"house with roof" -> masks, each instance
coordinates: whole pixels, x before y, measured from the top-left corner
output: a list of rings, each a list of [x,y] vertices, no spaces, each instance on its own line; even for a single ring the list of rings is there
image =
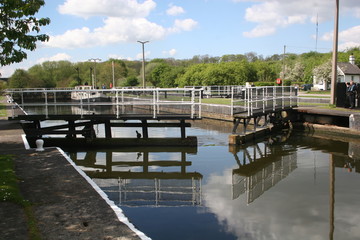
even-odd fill
[[[352,55],[350,55],[349,60],[349,62],[338,62],[337,65],[337,82],[350,82],[351,80],[355,82],[356,83],[360,83],[360,69],[355,63],[355,57]],[[330,82],[318,80],[317,80],[314,75],[314,81],[313,79],[314,85],[314,89],[321,90],[326,90],[330,88]]]
[[[337,71],[338,73],[337,82],[350,82],[351,80],[355,82],[356,83],[360,83],[360,69],[355,63],[355,58],[352,54],[349,58],[349,62],[339,62],[337,65]]]

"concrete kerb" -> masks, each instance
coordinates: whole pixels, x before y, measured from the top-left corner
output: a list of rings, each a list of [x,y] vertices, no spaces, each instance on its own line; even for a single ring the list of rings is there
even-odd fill
[[[119,208],[114,202],[110,200],[106,194],[99,188],[93,180],[86,175],[84,171],[73,162],[70,157],[68,157],[62,149],[57,147],[50,147],[45,149],[55,149],[61,153],[61,154],[67,161],[79,174],[81,176],[88,182],[91,186],[101,197],[114,212],[116,215],[119,221],[123,223],[128,226],[130,230],[131,230],[142,240],[151,240],[151,238],[147,237],[144,233],[137,229],[135,227],[123,213],[122,209]],[[26,135],[24,134],[22,136],[26,151],[31,149],[26,139]]]

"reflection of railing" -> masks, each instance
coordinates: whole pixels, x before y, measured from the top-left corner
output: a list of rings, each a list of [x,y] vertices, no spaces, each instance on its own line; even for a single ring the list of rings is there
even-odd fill
[[[151,89],[85,89],[81,90],[67,89],[14,89],[5,91],[11,101],[15,101],[20,106],[26,110],[26,107],[36,107],[41,106],[45,108],[43,115],[48,115],[51,108],[58,106],[76,106],[81,110],[77,111],[82,115],[88,114],[87,109],[91,106],[115,106],[113,114],[118,117],[127,113],[138,114],[132,109],[136,108],[141,110],[139,114],[146,114],[156,118],[162,115],[178,113],[179,114],[188,115],[191,119],[201,118],[201,89],[189,88],[170,88],[166,89],[155,88]],[[108,101],[97,100],[90,98],[95,93],[100,93],[104,96],[108,97]],[[71,101],[71,97],[72,93],[85,93],[83,94],[78,94],[79,98],[75,101]]]
[[[297,168],[297,158],[296,154],[292,154],[292,148],[288,146],[288,148],[278,143],[274,142],[272,138],[268,143],[257,143],[252,146],[238,147],[238,149],[231,149],[238,164],[239,168],[233,170],[232,187],[233,185],[233,199],[237,198],[242,194],[246,193],[246,197],[247,203],[250,203],[260,196],[266,191],[288,176],[293,170]],[[242,160],[238,156],[240,152],[242,156]]]
[[[132,206],[190,206],[201,205],[201,179],[193,177],[190,179],[160,179],[156,178],[152,179],[125,179],[119,178],[117,181],[113,179],[106,181],[106,188],[105,192],[110,195],[113,201],[117,202],[121,205]],[[98,181],[98,179],[94,179],[99,185],[101,187],[103,181]]]
[[[273,87],[248,87],[239,86],[235,87],[232,87],[231,100],[231,115],[241,114],[247,116],[252,116],[256,113],[260,113],[273,112],[280,109],[285,109],[297,106],[297,89],[294,87],[275,86]]]
[[[68,151],[70,156],[76,164],[83,168],[84,172],[95,181],[112,200],[122,205],[131,206],[142,206],[146,205],[157,206],[184,206],[201,205],[201,184],[202,174],[195,172],[187,172],[186,167],[191,165],[191,162],[186,161],[186,152],[196,153],[196,148],[167,148],[163,150],[160,148],[130,148],[122,151],[114,150],[107,150],[105,153],[105,159],[106,163],[101,163],[97,156],[97,152],[92,151],[86,152],[85,156],[80,160],[77,153]],[[180,161],[172,160],[151,160],[150,153],[163,152],[181,153]],[[167,171],[167,168],[177,168],[181,168],[177,171]]]

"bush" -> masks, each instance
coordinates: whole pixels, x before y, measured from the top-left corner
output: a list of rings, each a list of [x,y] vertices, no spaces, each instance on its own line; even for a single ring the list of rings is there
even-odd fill
[[[254,82],[253,84],[256,86],[271,86],[278,85],[274,82]]]

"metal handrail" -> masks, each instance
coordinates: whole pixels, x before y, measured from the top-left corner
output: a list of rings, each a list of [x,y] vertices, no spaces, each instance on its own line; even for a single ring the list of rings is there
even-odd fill
[[[231,94],[231,113],[233,116],[240,113],[247,116],[253,116],[255,112],[260,112],[265,113],[268,108],[271,107],[272,112],[278,109],[283,109],[292,107],[297,106],[297,88],[290,86],[275,86],[253,87],[247,87],[239,86],[237,87],[233,87]],[[239,92],[239,88],[242,93],[240,96],[235,96],[234,91]],[[238,111],[239,108],[242,111]]]
[[[160,108],[167,105],[174,107],[175,106],[189,106],[190,110],[188,113],[192,119],[201,118],[201,93],[202,89],[188,88],[169,88],[133,89],[84,89],[81,90],[69,89],[8,89],[4,91],[9,97],[13,101],[15,95],[20,94],[20,102],[15,103],[20,106],[45,106],[46,110],[48,106],[80,106],[81,110],[85,106],[102,106],[100,105],[107,106],[111,105],[116,106],[126,106],[130,105],[137,106],[141,105],[146,106],[151,106],[153,110],[152,113],[154,119],[160,114]],[[78,94],[79,98],[79,102],[60,102],[58,95],[61,93],[70,94],[73,92],[84,94]],[[111,96],[111,102],[91,102],[91,94],[106,94],[107,96]],[[39,102],[25,102],[24,94],[33,94],[41,94],[43,101]],[[115,112],[118,117],[120,112]],[[49,95],[53,95],[50,101]],[[172,97],[172,99],[168,99],[168,97]]]

